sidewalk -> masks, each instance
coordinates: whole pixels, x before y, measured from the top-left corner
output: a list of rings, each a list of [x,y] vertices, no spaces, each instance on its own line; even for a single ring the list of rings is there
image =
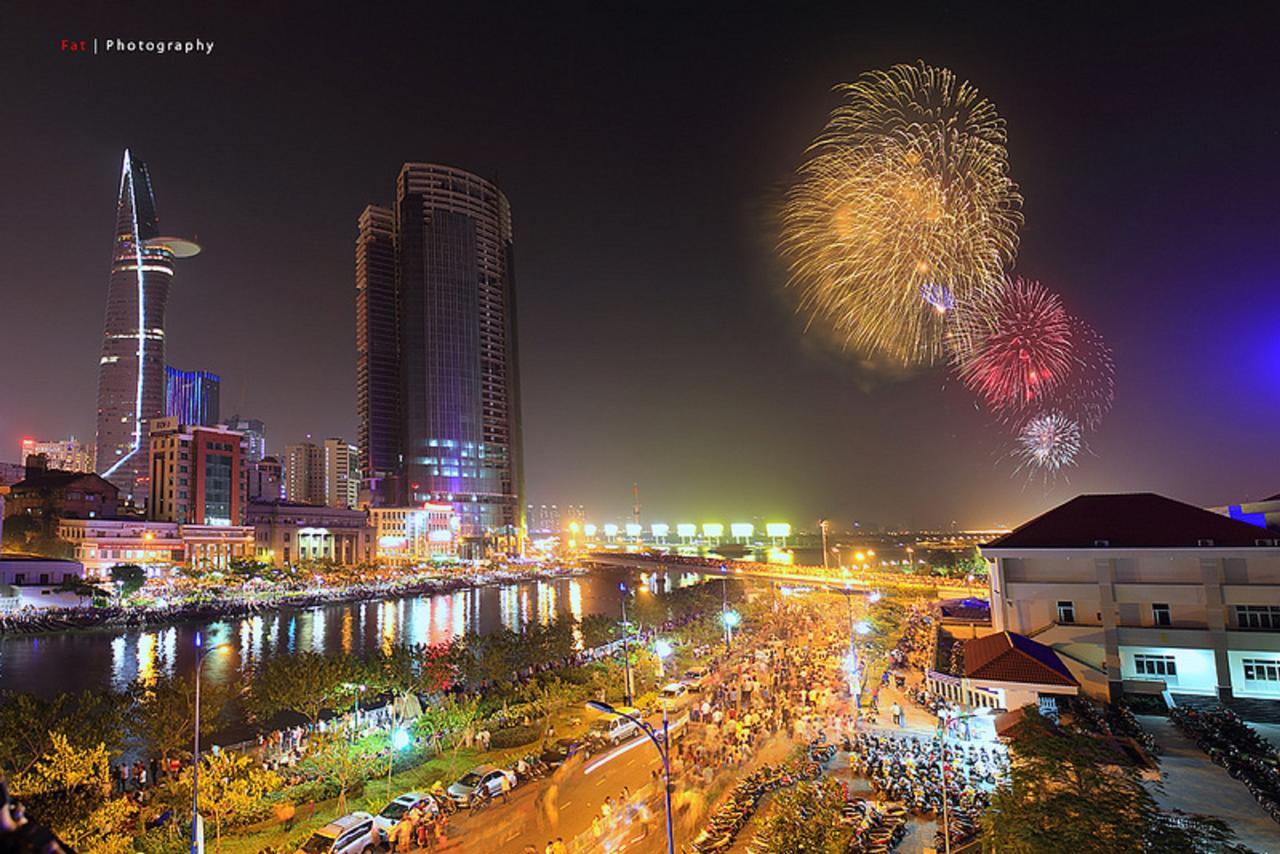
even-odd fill
[[[1178,730],[1165,716],[1138,716],[1139,721],[1155,738],[1162,751],[1159,761],[1163,789],[1154,792],[1158,804],[1164,809],[1178,809],[1188,813],[1209,814],[1226,822],[1236,834],[1239,842],[1265,854],[1280,854],[1280,826],[1261,808],[1243,783],[1234,779]]]

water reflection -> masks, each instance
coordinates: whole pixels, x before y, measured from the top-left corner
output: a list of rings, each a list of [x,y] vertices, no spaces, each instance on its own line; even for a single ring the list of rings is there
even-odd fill
[[[84,689],[124,689],[136,679],[149,683],[162,674],[190,674],[195,662],[194,635],[201,631],[206,648],[229,642],[233,651],[209,657],[204,667],[204,680],[229,680],[279,653],[309,651],[361,656],[376,649],[389,650],[400,644],[440,644],[469,632],[484,633],[502,626],[516,632],[532,623],[545,624],[556,618],[582,619],[590,614],[617,614],[618,581],[645,586],[653,595],[699,582],[701,576],[690,572],[633,574],[617,571],[579,577],[465,589],[435,595],[258,614],[230,621],[196,622],[147,630],[99,631],[0,639],[0,668],[4,688],[43,694]]]

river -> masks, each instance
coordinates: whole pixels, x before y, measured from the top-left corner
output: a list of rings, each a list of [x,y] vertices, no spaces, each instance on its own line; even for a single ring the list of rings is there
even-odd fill
[[[195,634],[200,631],[207,646],[228,643],[230,649],[211,654],[202,668],[202,684],[225,682],[275,655],[305,651],[361,656],[375,649],[410,644],[447,642],[467,632],[487,633],[504,626],[516,631],[533,623],[545,623],[555,617],[619,613],[619,582],[640,588],[638,595],[659,595],[667,589],[698,583],[703,576],[685,571],[643,573],[624,569],[603,569],[580,576],[458,589],[451,593],[395,597],[382,600],[273,611],[244,618],[189,622],[147,628],[78,630],[62,633],[0,638],[0,688],[49,696],[61,691],[125,689],[136,679],[145,680],[161,673],[189,674],[195,665]]]

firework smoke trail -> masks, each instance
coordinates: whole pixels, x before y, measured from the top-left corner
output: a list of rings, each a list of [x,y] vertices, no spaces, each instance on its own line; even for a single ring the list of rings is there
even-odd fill
[[[948,305],[959,305],[999,283],[1016,255],[1021,199],[1009,175],[1004,124],[993,105],[949,71],[920,63],[865,73],[856,82],[838,87],[848,100],[836,110],[815,143],[783,210],[781,248],[788,261],[801,312],[832,329],[847,349],[906,365],[936,362],[942,355]]]
[[[1073,321],[1058,297],[1037,282],[1018,278],[1004,281],[1001,285],[956,308],[947,340],[957,375],[970,390],[977,394],[1002,422],[1013,425],[1025,420],[1029,413],[1042,409],[1045,400],[1054,400],[1054,393],[1078,366],[1074,354]]]
[[[1065,468],[1075,465],[1077,456],[1084,447],[1082,431],[1079,422],[1057,411],[1051,411],[1032,418],[1023,426],[1016,438],[1016,446],[1013,454],[1020,462],[1015,472],[1026,469],[1033,474],[1037,471],[1041,472],[1047,480],[1055,477]]]

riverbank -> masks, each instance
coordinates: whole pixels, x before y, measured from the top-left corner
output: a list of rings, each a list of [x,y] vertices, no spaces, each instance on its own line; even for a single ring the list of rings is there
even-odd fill
[[[451,593],[461,589],[565,578],[584,574],[586,570],[565,567],[539,568],[493,570],[477,573],[419,574],[407,579],[371,584],[353,584],[335,588],[306,588],[298,590],[237,592],[231,595],[213,596],[192,596],[177,602],[158,600],[137,604],[32,609],[0,616],[0,637],[44,634],[96,629],[121,629],[159,627],[192,620],[231,619],[279,611],[308,609],[325,606],[418,596]]]

